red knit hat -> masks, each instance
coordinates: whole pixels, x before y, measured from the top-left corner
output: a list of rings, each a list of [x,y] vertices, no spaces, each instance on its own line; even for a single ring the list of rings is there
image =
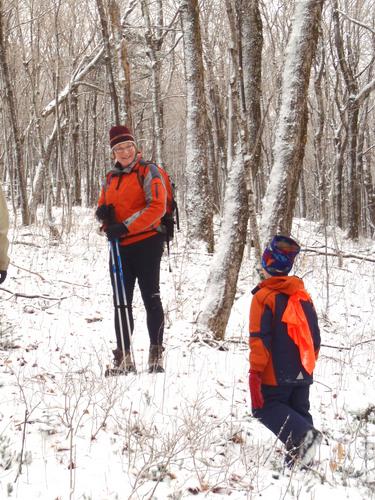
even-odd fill
[[[110,138],[110,146],[112,150],[115,145],[116,145],[123,142],[133,142],[135,145],[135,140],[133,135],[129,128],[125,126],[119,125],[117,126],[113,126],[110,130],[109,134]]]

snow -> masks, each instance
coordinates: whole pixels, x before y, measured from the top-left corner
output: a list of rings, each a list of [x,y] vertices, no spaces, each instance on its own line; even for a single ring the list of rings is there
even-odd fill
[[[12,262],[7,280],[0,286],[1,329],[0,344],[0,498],[53,500],[178,499],[186,498],[231,499],[346,499],[374,498],[375,414],[369,410],[375,399],[373,339],[374,335],[374,264],[363,259],[345,259],[340,269],[336,257],[328,257],[329,281],[328,311],[324,255],[303,252],[296,263],[296,274],[303,276],[316,305],[322,332],[322,347],[311,392],[312,411],[316,426],[325,434],[318,460],[310,470],[284,470],[282,447],[272,434],[251,417],[247,382],[248,360],[247,327],[254,263],[251,258],[243,263],[237,294],[222,351],[211,347],[194,337],[194,318],[199,308],[212,258],[198,246],[188,254],[183,230],[176,236],[170,259],[173,273],[168,272],[167,256],[163,258],[161,288],[167,319],[165,342],[165,374],[147,374],[148,344],[144,313],[139,293],[135,297],[135,324],[134,345],[138,374],[109,379],[104,378],[104,370],[110,361],[114,340],[112,301],[108,270],[108,248],[106,240],[98,235],[92,210],[78,209],[73,214],[73,233],[63,234],[60,241],[52,240],[45,226],[15,227],[10,232]],[[324,238],[315,224],[296,219],[293,234],[307,247],[323,248]],[[364,258],[375,255],[375,244],[369,240],[353,244],[337,232],[337,238],[341,249]],[[28,298],[19,294],[45,297]]]

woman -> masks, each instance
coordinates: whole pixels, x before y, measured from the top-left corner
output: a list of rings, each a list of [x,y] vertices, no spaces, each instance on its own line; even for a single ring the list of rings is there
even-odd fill
[[[110,268],[111,281],[114,293],[115,317],[115,325],[117,348],[113,351],[115,368],[125,372],[136,371],[130,348],[130,339],[134,326],[132,307],[133,295],[136,279],[138,282],[147,316],[147,326],[150,340],[149,365],[149,372],[164,372],[162,356],[163,348],[164,313],[160,297],[160,265],[164,244],[164,236],[160,229],[160,221],[166,210],[166,191],[159,170],[156,165],[142,160],[142,155],[137,149],[133,133],[125,126],[115,126],[110,129],[110,145],[115,163],[113,169],[107,173],[100,196],[96,216],[103,224],[102,228],[111,243],[115,264],[117,261],[116,248],[118,248],[124,277],[115,274],[112,264]],[[123,277],[127,307],[124,306],[121,281]]]

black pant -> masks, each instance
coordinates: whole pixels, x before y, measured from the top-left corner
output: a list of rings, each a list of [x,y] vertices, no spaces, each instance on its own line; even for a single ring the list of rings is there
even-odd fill
[[[313,428],[313,420],[310,411],[309,395],[310,385],[296,385],[274,386],[262,385],[262,392],[264,399],[264,406],[260,409],[253,410],[253,415],[257,418],[269,429],[284,443],[293,446],[298,446],[306,432]]]
[[[137,279],[146,312],[148,332],[151,344],[162,346],[164,326],[164,313],[160,297],[160,264],[164,246],[164,235],[158,234],[127,246],[119,246],[119,250],[121,259],[130,330],[133,334],[134,326],[132,304],[135,284]],[[110,275],[114,295],[116,340],[118,348],[122,349],[120,318],[122,327],[125,350],[130,350],[129,334],[123,297],[120,273],[116,273],[116,280],[114,274],[118,269],[118,257],[116,251],[115,244],[111,243],[114,253],[115,266],[110,260]]]

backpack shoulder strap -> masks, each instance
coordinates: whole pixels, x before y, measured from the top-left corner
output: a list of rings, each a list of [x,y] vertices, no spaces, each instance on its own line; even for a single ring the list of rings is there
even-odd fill
[[[110,171],[105,174],[105,179],[103,181],[102,186],[104,190],[105,191],[106,191],[113,177],[114,176],[112,171]]]
[[[158,171],[160,176],[162,176],[161,172],[160,174],[161,167],[154,162],[151,161],[147,161],[142,159],[143,160],[140,160],[138,165],[135,170],[136,170],[138,182],[143,189],[144,180],[145,176],[145,167],[147,166],[151,166],[155,167]]]
[[[144,180],[145,176],[145,167],[149,162],[144,161],[146,160],[141,160],[137,166],[132,170],[136,172],[136,173],[139,184],[142,189],[143,189]]]

